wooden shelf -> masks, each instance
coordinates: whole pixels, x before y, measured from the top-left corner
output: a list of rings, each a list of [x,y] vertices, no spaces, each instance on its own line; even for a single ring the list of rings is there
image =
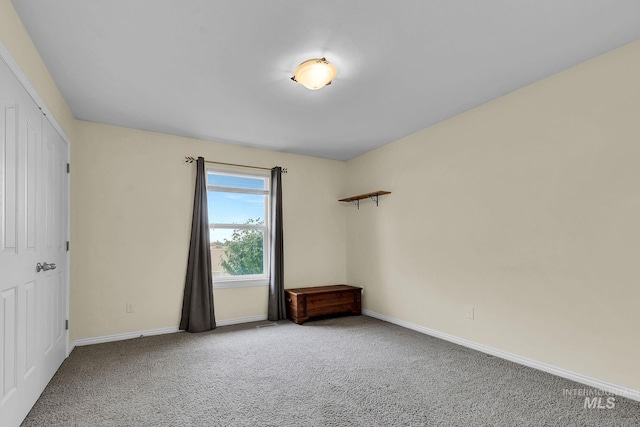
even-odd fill
[[[359,202],[360,200],[369,198],[375,202],[378,207],[378,200],[380,195],[392,194],[388,191],[379,190],[374,192],[353,196],[338,200],[341,202],[352,202],[359,208]]]

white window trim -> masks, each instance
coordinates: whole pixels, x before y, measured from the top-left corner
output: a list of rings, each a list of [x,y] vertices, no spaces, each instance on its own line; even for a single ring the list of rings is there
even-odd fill
[[[269,277],[263,277],[252,279],[243,278],[231,279],[227,277],[223,277],[218,279],[214,278],[213,283],[213,288],[216,289],[243,288],[264,287],[269,285]]]
[[[249,189],[237,187],[230,187],[211,185],[207,185],[207,191],[229,192],[234,193],[252,194],[265,195],[269,195],[270,191],[269,190],[265,190]],[[254,176],[263,178],[267,175],[252,175]],[[212,170],[211,170],[213,172],[217,172]]]
[[[266,196],[264,225],[242,224],[221,224],[209,223],[209,228],[213,229],[215,224],[217,228],[234,229],[260,229],[264,231],[263,244],[263,261],[265,274],[261,275],[227,276],[217,277],[213,277],[213,289],[223,289],[253,287],[263,287],[269,285],[270,277],[270,244],[271,234],[269,226],[270,222],[270,182],[271,176],[267,173],[251,173],[232,171],[215,168],[207,168],[206,172],[216,174],[224,174],[240,176],[266,178],[267,189],[263,190],[230,187],[211,185],[207,185],[207,191],[230,192],[235,193],[256,194]]]

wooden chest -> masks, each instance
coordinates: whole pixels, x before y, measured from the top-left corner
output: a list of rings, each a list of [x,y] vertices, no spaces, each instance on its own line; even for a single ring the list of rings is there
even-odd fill
[[[351,313],[355,315],[361,315],[361,288],[347,285],[333,285],[327,286],[289,289],[285,289],[285,296],[287,304],[287,314],[295,323],[300,324],[312,317]]]

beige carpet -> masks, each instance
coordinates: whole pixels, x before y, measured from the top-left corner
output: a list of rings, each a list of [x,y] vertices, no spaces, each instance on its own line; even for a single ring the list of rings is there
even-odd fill
[[[179,333],[76,348],[64,363],[24,422],[25,426],[414,426],[640,426],[640,403],[617,397],[612,409],[584,409],[584,396],[568,396],[564,390],[589,389],[582,385],[371,318],[360,316],[313,321],[300,326],[284,320],[271,327],[265,322],[218,328],[214,332],[197,334]]]

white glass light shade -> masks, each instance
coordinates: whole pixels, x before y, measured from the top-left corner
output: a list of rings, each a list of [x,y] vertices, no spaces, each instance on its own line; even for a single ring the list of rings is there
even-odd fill
[[[305,61],[298,66],[295,71],[292,80],[302,85],[311,90],[316,90],[330,84],[335,77],[337,73],[336,67],[324,58],[316,58]]]

